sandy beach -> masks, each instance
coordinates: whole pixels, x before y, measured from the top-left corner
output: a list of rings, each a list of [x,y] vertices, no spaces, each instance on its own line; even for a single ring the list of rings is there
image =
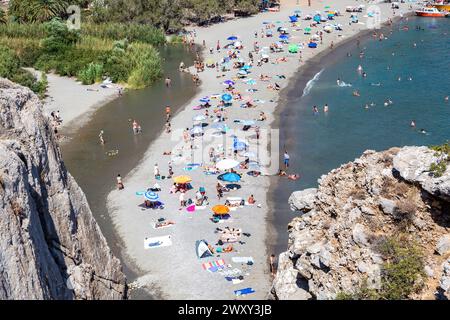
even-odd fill
[[[47,92],[47,96],[44,101],[44,109],[49,115],[52,112],[60,111],[60,116],[63,121],[60,128],[64,130],[75,130],[82,127],[90,118],[95,111],[102,106],[118,97],[118,91],[121,86],[116,84],[108,84],[106,87],[101,84],[85,85],[73,78],[59,76],[50,72],[47,76],[48,83]],[[42,72],[32,69],[26,69],[31,72],[39,79]]]
[[[250,177],[245,170],[236,168],[237,173],[242,173],[241,188],[228,192],[219,200],[216,195],[217,175],[206,175],[200,166],[188,171],[187,163],[201,163],[211,165],[207,154],[201,155],[201,146],[206,142],[200,137],[194,138],[194,149],[190,151],[190,144],[183,141],[182,130],[193,126],[193,117],[204,114],[204,110],[194,110],[201,98],[224,94],[224,80],[231,79],[235,82],[234,88],[244,96],[249,96],[256,106],[252,108],[241,108],[242,101],[234,101],[231,107],[226,108],[226,123],[230,130],[226,134],[226,146],[222,135],[208,144],[216,149],[223,148],[223,158],[233,158],[233,133],[253,146],[256,142],[254,129],[243,132],[241,123],[235,122],[236,119],[252,121],[264,131],[270,129],[274,116],[280,91],[288,86],[290,78],[312,57],[330,50],[331,43],[337,45],[366,29],[367,12],[358,13],[360,23],[349,24],[350,13],[345,12],[346,6],[362,4],[362,1],[344,0],[335,5],[326,1],[313,1],[312,7],[308,7],[307,1],[282,1],[281,11],[264,13],[248,18],[234,20],[204,28],[195,28],[197,45],[207,44],[202,57],[218,62],[226,54],[226,50],[215,50],[218,39],[222,47],[230,35],[237,36],[244,47],[239,53],[240,57],[247,62],[255,40],[262,49],[278,40],[277,27],[288,27],[290,34],[289,43],[303,44],[302,54],[289,53],[285,44],[283,52],[271,53],[267,50],[270,62],[255,66],[260,56],[254,53],[255,63],[246,77],[255,80],[253,85],[236,78],[237,69],[221,73],[214,68],[207,68],[199,74],[202,83],[198,94],[171,121],[172,130],[179,135],[163,133],[152,143],[138,167],[124,178],[125,189],[112,191],[108,197],[108,209],[116,229],[124,244],[123,253],[141,275],[136,281],[137,285],[147,289],[158,297],[169,299],[236,299],[235,290],[251,287],[255,292],[237,299],[266,299],[271,286],[268,253],[265,243],[267,235],[267,222],[270,206],[267,202],[267,193],[270,183],[270,176]],[[315,14],[316,10],[338,10],[342,13],[332,22],[341,24],[343,30],[323,34],[323,40],[315,50],[307,47],[311,35],[305,35],[303,30],[312,22],[299,19],[299,26],[293,27],[288,18],[297,9],[302,11],[301,15]],[[157,162],[161,175],[168,176],[168,161],[173,161],[174,176],[189,175],[192,179],[193,189],[187,192],[185,199],[194,198],[199,187],[205,187],[210,205],[189,213],[179,205],[179,193],[170,194],[169,190],[173,183],[172,179],[154,180],[153,169]],[[233,243],[233,252],[217,254],[206,259],[198,259],[195,250],[195,241],[204,239],[215,248],[219,235],[213,231],[226,226],[240,229],[251,236],[241,236],[242,243]],[[231,212],[231,218],[221,223],[213,223],[210,219],[213,205],[223,204],[228,197],[238,197],[245,200],[253,194],[257,204],[242,206]],[[161,211],[141,207],[144,200],[142,193],[156,183],[161,186],[160,198],[165,206]],[[144,239],[171,235],[172,245],[148,249],[144,248]],[[222,272],[208,272],[202,268],[202,263],[224,259],[226,267]],[[79,117],[83,112],[72,110],[65,101],[65,109],[59,108],[67,126],[70,121]],[[279,154],[272,154],[270,158],[260,159],[263,166],[271,166],[271,170],[261,170],[272,174],[278,170],[277,160]],[[394,17],[390,4],[380,3],[380,23]],[[154,230],[153,225],[160,217],[175,222],[173,226]],[[277,26],[272,29],[274,36],[261,38],[261,31],[267,21]],[[252,257],[255,263],[251,265],[232,262],[232,257]],[[243,276],[243,281],[236,284],[224,278],[231,272]],[[215,124],[212,116],[202,121],[209,124],[205,130]],[[48,110],[58,109],[58,101],[55,97]],[[396,11],[396,15],[407,12],[407,4],[402,4],[401,9]],[[259,113],[263,111],[268,118],[264,121],[258,121]],[[77,97],[73,103],[91,109]],[[322,29],[322,24],[312,28],[311,34]],[[280,90],[267,89],[269,85],[274,86],[279,84]],[[260,81],[260,74],[268,76],[268,81]],[[241,153],[236,157],[239,162],[246,158]],[[163,156],[165,151],[172,151],[172,156]],[[208,49],[214,48],[212,55]],[[217,104],[213,98],[211,105]],[[69,93],[64,92],[66,100]],[[253,34],[258,31],[258,38]]]

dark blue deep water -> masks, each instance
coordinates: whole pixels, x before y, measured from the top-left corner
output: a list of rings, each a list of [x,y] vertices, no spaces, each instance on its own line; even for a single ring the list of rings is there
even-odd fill
[[[317,179],[331,170],[358,157],[367,149],[382,150],[395,146],[440,144],[450,139],[450,102],[446,102],[444,98],[450,94],[450,19],[413,18],[381,31],[388,39],[381,42],[371,36],[361,40],[358,48],[355,40],[336,51],[333,57],[323,58],[321,64],[314,66],[314,74],[323,70],[317,80],[310,87],[309,94],[303,96],[303,86],[291,88],[287,95],[286,107],[280,115],[281,147],[285,144],[291,156],[291,172],[299,172],[302,178],[294,183],[281,178],[273,193],[273,223],[278,230],[276,240],[268,245],[277,253],[286,249],[287,237],[285,226],[294,217],[288,206],[288,196],[294,191],[317,186]],[[339,78],[353,87],[339,87],[335,81]],[[362,77],[357,71],[358,65],[362,66],[368,77]],[[312,108],[315,104],[319,109],[319,115],[313,115]],[[329,107],[329,114],[324,114],[323,107],[327,103]],[[384,106],[384,102],[389,99],[393,102],[390,106]],[[359,90],[360,97],[353,97],[354,90]],[[410,124],[413,119],[416,123],[416,128],[411,128]],[[364,51],[364,57],[360,59],[360,51]],[[409,31],[403,30],[403,26],[409,26]],[[418,131],[423,128],[427,133],[423,134]]]

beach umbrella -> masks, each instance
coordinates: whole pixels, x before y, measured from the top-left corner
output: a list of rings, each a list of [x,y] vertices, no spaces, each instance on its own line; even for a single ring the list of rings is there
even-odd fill
[[[207,65],[210,65],[215,64],[214,60],[212,59],[208,59],[206,62]]]
[[[223,159],[216,164],[216,168],[220,170],[228,170],[237,167],[239,164],[239,162],[233,159]]]
[[[178,176],[173,178],[173,181],[178,184],[185,184],[191,182],[192,180],[190,176],[182,175],[184,176]]]
[[[239,38],[236,36],[230,36],[226,39],[229,41],[235,41]]]
[[[248,72],[244,70],[240,70],[238,73],[238,74],[243,75],[247,75],[248,73]]]
[[[269,24],[271,23],[268,21],[264,21],[263,24],[266,24],[264,25]]]
[[[238,174],[230,172],[228,173],[226,173],[219,176],[218,177],[219,180],[227,182],[238,182],[242,179],[241,178]]]
[[[244,70],[245,71],[251,69],[251,66],[247,65],[245,65],[239,70]]]
[[[206,120],[206,116],[202,115],[198,115],[194,117],[193,116],[193,121],[201,121]]]
[[[255,124],[255,121],[253,120],[244,120],[246,121],[241,121],[241,124],[245,126],[246,125],[251,126]]]
[[[235,42],[234,43],[235,48],[236,47],[239,47],[243,44],[241,42],[237,41]]]
[[[225,102],[230,102],[232,99],[232,95],[227,93],[225,95],[224,93],[221,97],[221,99]]]
[[[231,80],[226,80],[222,83],[225,85],[230,86],[231,84],[231,86],[235,85],[235,82]]]
[[[309,27],[307,27],[304,29],[305,33],[305,34],[309,34],[310,33],[312,29]]]
[[[264,53],[260,56],[264,59],[268,59],[269,57],[269,55]]]
[[[210,102],[210,98],[208,97],[204,97],[200,99],[200,102],[205,103],[209,103]]]
[[[216,129],[221,131],[225,131],[226,129],[226,125],[219,123],[214,123],[211,127],[211,128]]]
[[[289,16],[290,22],[292,22],[293,23],[298,21],[298,17],[295,15],[291,16]]]
[[[314,42],[310,42],[308,45],[309,48],[317,48],[317,43]]]
[[[319,23],[321,21],[321,17],[320,14],[316,14],[313,18],[313,20]]]
[[[288,49],[290,53],[298,53],[298,49],[299,49],[297,45],[295,44],[291,44]]]
[[[290,39],[289,38],[289,36],[284,34],[283,34],[279,36],[279,39],[284,40]]]
[[[159,199],[159,197],[157,193],[150,191],[149,191],[145,193],[144,196],[146,199],[152,202],[157,202]]]
[[[203,131],[202,127],[198,126],[195,126],[195,127],[191,129],[191,134],[195,135],[199,135],[203,133]]]
[[[247,157],[249,158],[254,157],[256,156],[254,152],[244,152],[246,153],[242,154],[242,156]]]
[[[223,205],[217,205],[213,207],[212,210],[216,215],[225,215],[229,213],[230,211],[230,210],[227,206]]]

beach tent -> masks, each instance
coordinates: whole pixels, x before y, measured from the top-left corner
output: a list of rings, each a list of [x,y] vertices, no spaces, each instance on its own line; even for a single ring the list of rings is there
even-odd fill
[[[184,184],[188,183],[192,181],[191,177],[185,175],[183,176],[178,176],[173,178],[174,182],[178,184]]]
[[[200,259],[209,257],[213,256],[213,255],[208,246],[208,243],[204,240],[197,240],[195,245],[197,257]]]
[[[299,47],[298,49],[298,45],[294,44],[290,44],[288,49],[290,53],[298,53]]]
[[[219,176],[218,177],[219,180],[227,182],[238,182],[242,179],[241,178],[238,174],[230,172],[228,173],[226,173]]]
[[[239,164],[239,162],[233,159],[223,159],[216,164],[216,168],[220,170],[228,170],[237,167]]]
[[[217,205],[213,207],[212,210],[213,211],[215,215],[227,215],[230,211],[230,210],[227,206],[223,205]]]

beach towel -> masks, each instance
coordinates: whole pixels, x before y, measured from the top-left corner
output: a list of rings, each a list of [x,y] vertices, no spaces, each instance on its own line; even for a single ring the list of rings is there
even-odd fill
[[[253,257],[232,257],[232,261],[235,263],[241,263],[248,264],[250,261],[253,265],[254,262]]]
[[[240,269],[236,268],[232,270],[228,270],[220,271],[218,273],[223,276],[228,276],[232,277],[242,274],[242,271]]]
[[[147,249],[152,249],[156,248],[163,247],[171,246],[172,244],[171,235],[167,235],[167,236],[156,237],[150,238],[146,238],[144,241],[144,248]]]
[[[157,224],[159,223],[154,223],[153,226],[154,229],[162,229],[171,227],[175,224],[171,224],[157,227]]]
[[[224,259],[220,259],[220,260],[213,261],[201,264],[203,269],[213,273],[219,271],[217,270],[222,270],[226,268],[226,265]]]
[[[245,289],[235,290],[234,292],[236,296],[241,296],[251,294],[257,292],[254,289],[250,288],[243,288]]]
[[[143,196],[145,193],[145,191],[137,191],[135,194],[138,196]]]

